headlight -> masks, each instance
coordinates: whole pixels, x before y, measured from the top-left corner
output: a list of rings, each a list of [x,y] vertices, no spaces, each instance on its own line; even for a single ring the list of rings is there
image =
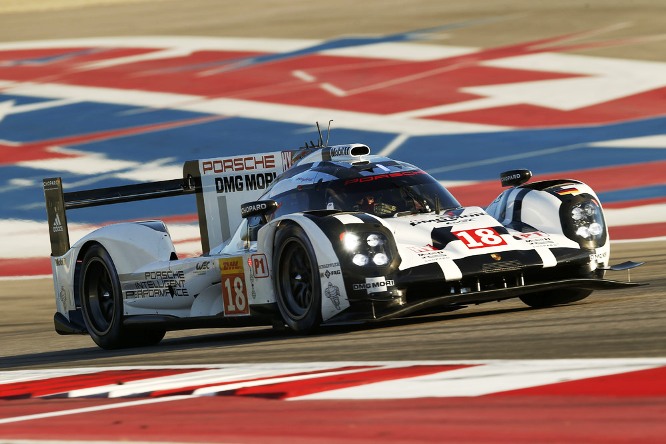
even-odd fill
[[[364,266],[368,264],[369,260],[368,256],[358,253],[360,254],[355,254],[352,259],[352,262],[356,265],[360,266]]]
[[[572,218],[575,222],[576,221],[583,219],[584,215],[584,211],[579,207],[574,207],[571,212]]]
[[[595,236],[597,236],[601,234],[603,230],[601,224],[595,222],[595,223],[590,224],[589,229],[588,228],[590,235]]]
[[[347,251],[355,251],[360,244],[360,240],[359,236],[350,232],[346,232],[341,235],[341,239],[344,247]]]
[[[383,239],[377,234],[371,234],[367,236],[366,241],[369,247],[376,247],[383,244]]]
[[[378,253],[374,255],[372,260],[375,265],[382,266],[387,265],[389,261],[388,256],[384,253]]]
[[[601,214],[601,210],[598,203],[594,200],[587,200],[574,205],[571,209],[570,214],[574,229],[575,235],[586,240],[592,240],[600,238],[604,231],[603,219]]]
[[[343,249],[350,253],[352,263],[358,266],[387,266],[391,261],[391,254],[388,248],[388,240],[383,233],[364,233],[344,232],[340,235],[340,239]]]

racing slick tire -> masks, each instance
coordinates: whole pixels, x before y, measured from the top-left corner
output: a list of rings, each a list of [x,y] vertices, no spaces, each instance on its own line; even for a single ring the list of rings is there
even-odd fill
[[[316,330],[322,322],[321,311],[321,285],[317,261],[311,242],[300,226],[289,224],[279,228],[275,238],[274,261],[276,273],[275,282],[277,303],[281,316],[289,328],[301,333],[310,333]]]
[[[123,304],[121,287],[117,272],[112,260],[106,249],[97,243],[90,247],[83,258],[80,275],[79,292],[84,321],[87,329],[94,342],[103,349],[116,349],[120,348],[153,345],[161,341],[166,332],[160,329],[138,329],[128,330],[123,327]]]

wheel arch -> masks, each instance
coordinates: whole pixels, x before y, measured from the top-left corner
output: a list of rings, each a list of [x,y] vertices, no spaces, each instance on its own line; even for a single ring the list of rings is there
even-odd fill
[[[146,265],[155,262],[167,262],[175,257],[175,249],[169,233],[163,223],[154,221],[147,222],[134,222],[109,225],[98,229],[90,233],[77,242],[72,248],[85,250],[77,255],[77,259],[81,259],[92,245],[98,244],[105,248],[113,260],[119,274],[132,273]]]
[[[316,217],[308,216],[300,213],[296,213],[283,216],[272,221],[261,229],[258,234],[258,251],[264,252],[270,261],[270,268],[274,271],[273,257],[277,233],[282,227],[293,225],[302,229],[312,245],[314,250],[319,271],[328,266],[329,277],[322,276],[324,272],[320,272],[321,282],[322,318],[324,322],[348,308],[350,304],[347,295],[342,274],[330,274],[331,271],[340,271],[340,261],[329,239],[315,221]],[[333,301],[326,297],[325,289],[329,282],[338,287],[340,296],[338,301]],[[275,290],[275,277],[272,285]]]

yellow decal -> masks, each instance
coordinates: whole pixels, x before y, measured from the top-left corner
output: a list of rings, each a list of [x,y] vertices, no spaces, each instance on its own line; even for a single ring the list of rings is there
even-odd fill
[[[242,257],[234,257],[230,258],[222,258],[218,261],[221,272],[221,282],[225,316],[241,316],[250,314],[249,306],[245,282],[245,277]]]

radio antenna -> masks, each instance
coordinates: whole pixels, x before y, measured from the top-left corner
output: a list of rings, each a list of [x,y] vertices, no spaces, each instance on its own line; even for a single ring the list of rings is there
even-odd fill
[[[328,146],[329,142],[331,126],[331,122],[333,121],[332,119],[328,121],[327,137],[325,146]]]
[[[320,122],[316,121],[316,124],[319,136],[319,142],[318,146],[321,147],[322,147],[323,142],[323,138],[322,133],[320,128],[319,123]]]

